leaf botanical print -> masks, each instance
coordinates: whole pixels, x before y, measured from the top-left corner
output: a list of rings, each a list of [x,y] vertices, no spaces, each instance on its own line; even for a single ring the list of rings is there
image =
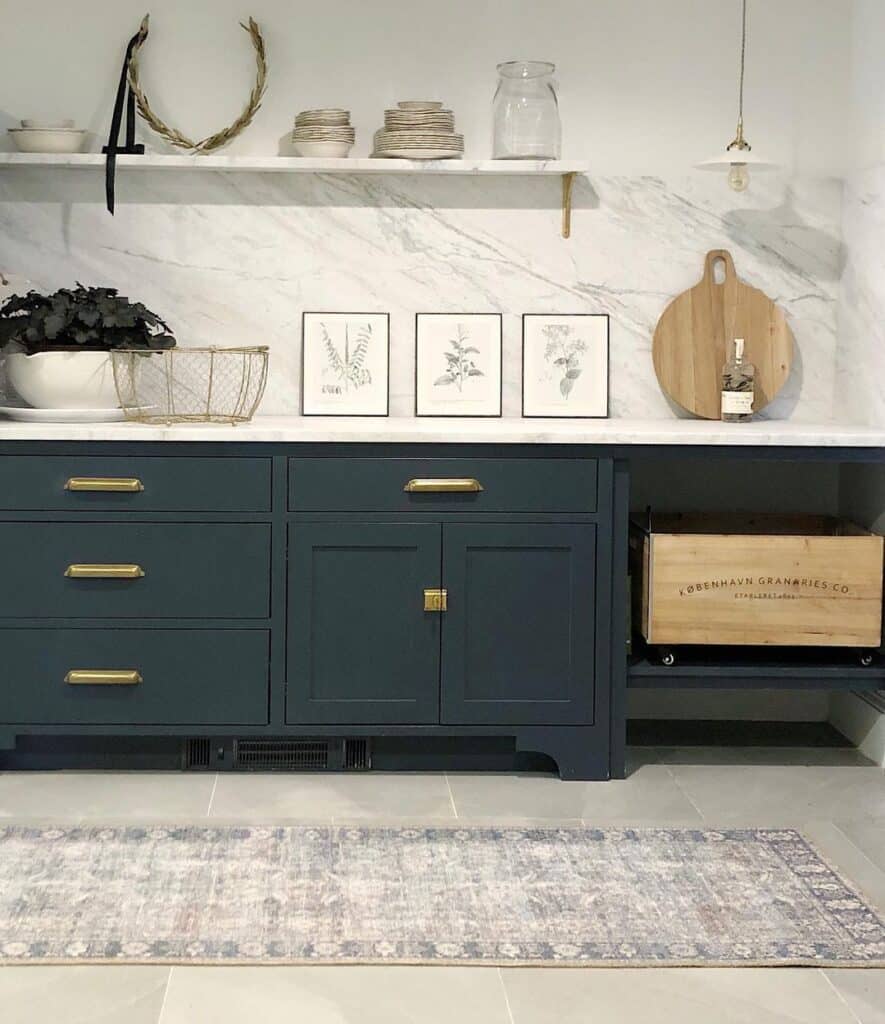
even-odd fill
[[[567,400],[583,370],[581,357],[588,350],[585,340],[573,336],[571,325],[551,324],[543,327],[543,333],[547,340],[544,354],[544,358],[559,379],[559,391],[563,398]]]
[[[347,322],[344,327],[344,337],[343,354],[336,346],[325,323],[320,323],[326,356],[327,370],[338,383],[324,386],[323,390],[330,393],[346,393],[352,389],[356,390],[372,382],[371,372],[365,365],[372,336],[372,325],[368,323],[352,325]]]
[[[469,334],[463,324],[458,324],[456,330],[456,337],[449,340],[450,352],[443,353],[446,361],[446,368],[444,373],[434,380],[434,386],[442,386],[455,385],[459,391],[463,391],[465,381],[471,377],[484,376],[483,372],[476,365],[475,360],[470,357],[474,354],[478,355],[480,350],[476,347],[469,345]]]

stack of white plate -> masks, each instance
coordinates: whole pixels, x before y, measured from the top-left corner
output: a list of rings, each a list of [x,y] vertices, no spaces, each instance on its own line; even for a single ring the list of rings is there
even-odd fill
[[[20,128],[11,128],[7,130],[20,151],[32,153],[75,153],[80,151],[86,138],[86,130],[75,129],[73,120],[66,120],[58,122],[46,122],[33,119],[22,119]]]
[[[350,123],[350,112],[336,107],[302,111],[296,116],[292,139],[296,153],[304,157],[347,157],[355,141],[355,132]]]
[[[393,109],[385,110],[385,127],[375,132],[373,156],[380,157],[416,159],[441,159],[462,157],[464,150],[464,137],[454,132],[454,117],[451,110],[443,108],[442,103],[434,101],[402,101]]]

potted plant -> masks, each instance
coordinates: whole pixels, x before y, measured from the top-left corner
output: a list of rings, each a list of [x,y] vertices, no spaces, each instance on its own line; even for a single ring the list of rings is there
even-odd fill
[[[118,403],[109,351],[116,349],[162,350],[176,345],[167,323],[140,303],[133,303],[112,288],[88,288],[78,283],[75,289],[60,289],[49,296],[32,291],[23,296],[11,295],[0,307],[0,345],[7,354],[7,374],[14,388],[25,401],[36,408],[93,409],[117,408]]]

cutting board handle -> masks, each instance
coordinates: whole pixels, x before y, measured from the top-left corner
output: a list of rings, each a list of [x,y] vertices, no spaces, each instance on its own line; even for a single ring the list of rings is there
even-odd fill
[[[729,251],[722,249],[708,251],[705,259],[704,280],[705,283],[722,285],[729,281],[733,284],[736,278],[736,274],[732,257]],[[724,263],[725,271],[724,281],[720,283],[715,281],[714,272],[716,265],[720,261]]]

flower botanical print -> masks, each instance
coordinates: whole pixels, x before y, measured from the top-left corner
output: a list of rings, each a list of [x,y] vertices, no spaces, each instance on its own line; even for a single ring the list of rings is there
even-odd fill
[[[544,358],[548,371],[548,379],[557,380],[560,393],[564,399],[568,400],[576,381],[583,373],[582,356],[587,350],[587,343],[581,338],[574,335],[571,325],[561,324],[549,324],[543,327],[542,332],[546,340]]]
[[[327,394],[345,394],[352,390],[357,390],[366,385],[371,384],[372,378],[370,370],[365,366],[372,337],[372,327],[371,323],[355,324],[344,323],[343,328],[343,347],[338,349],[326,324],[321,322],[320,326],[326,358],[323,376],[328,379],[322,385],[322,393]]]
[[[442,353],[446,362],[445,372],[434,380],[434,387],[455,385],[459,393],[463,391],[465,382],[470,378],[484,376],[483,372],[477,367],[472,355],[478,355],[480,350],[475,346],[468,344],[470,339],[469,334],[464,324],[458,323],[455,332],[455,336],[449,340],[450,351]]]

